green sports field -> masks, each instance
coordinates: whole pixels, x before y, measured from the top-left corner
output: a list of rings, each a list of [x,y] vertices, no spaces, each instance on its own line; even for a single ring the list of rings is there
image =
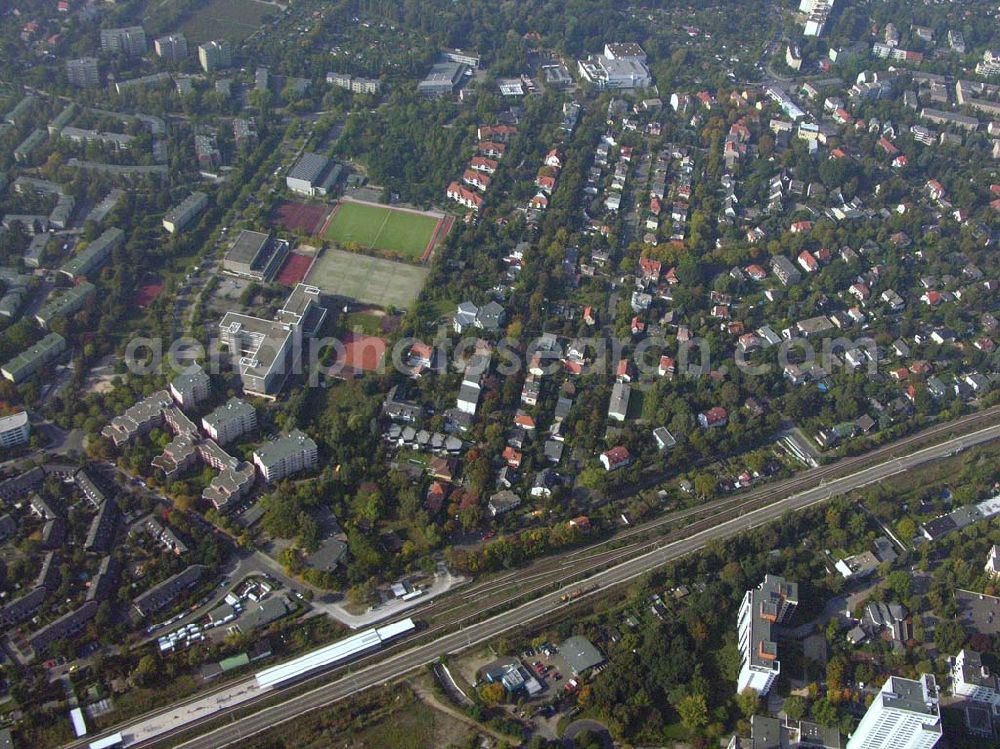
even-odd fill
[[[366,249],[380,250],[409,260],[419,260],[424,254],[440,219],[435,216],[393,209],[388,207],[342,201],[335,211],[326,228],[323,238],[345,246],[349,243],[355,243]]]

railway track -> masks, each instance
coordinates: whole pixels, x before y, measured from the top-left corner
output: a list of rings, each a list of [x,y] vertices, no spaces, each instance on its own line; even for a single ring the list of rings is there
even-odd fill
[[[427,623],[417,636],[420,642],[454,633],[456,624],[463,628],[500,611],[511,609],[529,599],[552,594],[556,589],[588,578],[596,573],[669,544],[701,533],[800,492],[822,486],[828,480],[850,475],[871,466],[886,465],[902,453],[913,454],[924,442],[937,443],[942,436],[957,437],[969,434],[1000,419],[1000,406],[945,424],[939,424],[868,453],[843,459],[737,496],[723,498],[699,507],[685,509],[622,531],[607,539],[562,555],[541,560],[523,569],[505,573],[457,590],[455,594],[436,599],[406,613]],[[376,653],[359,658],[348,665],[315,674],[288,686],[276,688],[240,705],[238,713],[291,698],[300,691],[314,690],[337,675],[350,680],[352,672],[371,667],[381,659],[389,659],[402,650],[414,647],[414,637],[390,645]],[[133,746],[138,747],[160,745],[195,728],[197,724],[189,724]],[[230,687],[223,685],[142,717],[161,715]],[[69,747],[82,749],[85,744],[76,741]]]

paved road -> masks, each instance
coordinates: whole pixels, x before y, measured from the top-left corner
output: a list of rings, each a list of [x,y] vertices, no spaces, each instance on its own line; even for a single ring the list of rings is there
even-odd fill
[[[563,590],[550,593],[488,619],[384,658],[329,683],[289,699],[179,745],[188,749],[216,749],[234,744],[248,737],[294,719],[307,712],[333,703],[365,689],[385,684],[410,671],[433,662],[442,655],[457,653],[477,644],[491,640],[507,630],[533,621],[560,607]],[[786,512],[801,510],[852,490],[882,481],[921,464],[1000,437],[1000,424],[976,431],[915,452],[900,458],[895,458],[787,497],[674,542],[669,543],[589,577],[587,585],[597,587],[582,597],[594,595],[602,589],[629,581],[667,563],[703,548],[710,541],[723,539],[778,519]],[[149,741],[141,746],[152,746],[157,742]]]

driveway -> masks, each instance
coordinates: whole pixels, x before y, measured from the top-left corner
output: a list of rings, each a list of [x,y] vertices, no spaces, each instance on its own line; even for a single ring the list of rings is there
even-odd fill
[[[604,749],[613,749],[614,743],[607,728],[602,724],[597,721],[589,719],[581,719],[570,724],[566,729],[562,738],[564,746],[568,749],[575,747],[575,738],[584,731],[588,731],[594,734],[599,738]]]

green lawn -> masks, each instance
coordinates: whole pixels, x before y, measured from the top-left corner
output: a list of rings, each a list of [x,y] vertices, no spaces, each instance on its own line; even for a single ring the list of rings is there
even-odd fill
[[[363,248],[385,251],[407,259],[418,260],[423,254],[432,236],[439,219],[433,216],[417,214],[385,207],[346,202],[338,207],[328,227],[324,238],[345,246],[349,243],[356,243]]]
[[[181,28],[190,43],[199,44],[214,39],[224,38],[234,43],[240,42],[259,30],[266,19],[279,13],[280,9],[277,5],[257,0],[209,0],[182,23]]]

